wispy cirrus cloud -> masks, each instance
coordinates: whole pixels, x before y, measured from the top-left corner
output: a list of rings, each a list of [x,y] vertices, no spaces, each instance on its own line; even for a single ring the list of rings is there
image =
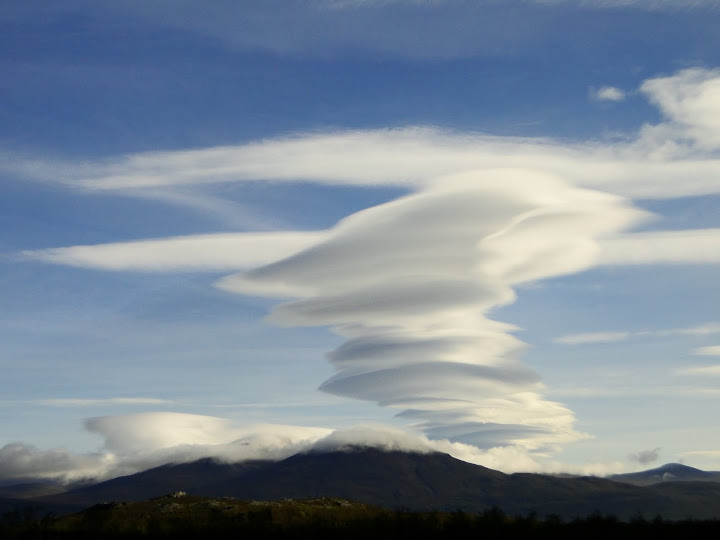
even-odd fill
[[[710,322],[690,327],[650,330],[646,330],[631,332],[615,332],[611,331],[605,332],[593,332],[573,334],[569,334],[555,338],[553,342],[560,344],[571,345],[576,345],[594,343],[607,343],[627,340],[632,338],[657,336],[657,337],[677,335],[704,336],[716,334],[720,334],[720,323],[716,322]],[[696,351],[706,351],[712,355],[713,347],[694,349],[694,354],[703,354]]]
[[[677,373],[684,375],[714,376],[720,376],[720,365],[710,365],[708,366],[693,366],[682,368],[677,370]]]
[[[708,346],[697,348],[693,350],[693,354],[697,355],[706,356],[720,356],[720,345],[715,345],[713,346]]]
[[[93,407],[115,405],[136,405],[140,406],[153,405],[166,405],[172,403],[172,400],[158,398],[136,397],[117,397],[113,398],[100,398],[96,399],[80,398],[61,398],[37,400],[32,402],[39,405],[43,405],[55,407]]]
[[[623,341],[629,338],[631,334],[627,332],[592,332],[588,333],[571,334],[555,338],[553,341],[557,343],[569,345],[580,345],[592,343],[607,343]]]

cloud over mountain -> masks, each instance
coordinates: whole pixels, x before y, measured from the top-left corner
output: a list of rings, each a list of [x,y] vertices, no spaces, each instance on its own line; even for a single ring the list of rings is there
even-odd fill
[[[443,452],[468,462],[506,471],[561,471],[563,466],[554,462],[540,463],[528,452],[518,447],[494,448],[485,451],[473,445],[441,439],[432,439],[416,432],[378,424],[367,424],[338,429],[272,424],[241,425],[224,418],[182,413],[158,412],[91,418],[86,421],[85,428],[103,438],[102,450],[90,453],[77,453],[61,448],[45,450],[19,443],[13,443],[0,448],[0,485],[43,479],[68,483],[86,480],[98,481],[134,473],[169,463],[186,463],[209,457],[227,463],[255,460],[278,461],[301,452],[329,452],[368,447],[389,451],[403,451],[419,453]],[[572,469],[585,473],[602,474],[622,470],[620,463],[595,463]]]

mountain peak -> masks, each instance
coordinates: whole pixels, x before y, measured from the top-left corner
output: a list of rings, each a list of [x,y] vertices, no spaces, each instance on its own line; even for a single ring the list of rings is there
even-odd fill
[[[668,463],[658,467],[644,472],[668,473],[675,474],[686,474],[691,473],[695,474],[700,473],[705,473],[702,470],[679,463]]]
[[[610,480],[642,486],[646,486],[665,482],[694,481],[706,481],[715,482],[720,481],[720,473],[714,472],[709,472],[678,463],[668,463],[659,467],[652,469],[630,473],[613,475],[608,477]]]

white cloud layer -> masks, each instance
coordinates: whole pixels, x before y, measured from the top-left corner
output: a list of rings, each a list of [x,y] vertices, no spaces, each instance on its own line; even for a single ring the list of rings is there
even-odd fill
[[[626,234],[605,240],[602,245],[602,253],[598,264],[604,265],[666,264],[709,263],[720,263],[720,229],[701,229],[699,230],[655,231],[639,233]]]
[[[113,160],[80,164],[7,161],[3,166],[28,176],[46,180],[51,178],[84,189],[131,194],[159,188],[233,182],[312,182],[333,185],[381,185],[404,186],[422,189],[434,185],[438,178],[474,171],[486,174],[509,167],[559,177],[577,186],[597,189],[626,197],[667,198],[720,193],[720,160],[715,152],[720,142],[720,94],[720,75],[714,70],[689,69],[668,77],[649,79],[640,89],[667,117],[660,124],[644,126],[636,140],[625,143],[572,143],[540,139],[527,139],[449,132],[424,127],[302,135],[261,141],[241,145],[182,151],[140,153]]]
[[[520,447],[499,447],[483,450],[471,445],[445,440],[432,440],[421,434],[381,425],[362,425],[336,430],[315,427],[263,424],[239,426],[226,419],[199,415],[165,412],[94,418],[86,421],[86,427],[104,438],[103,450],[88,454],[78,454],[60,448],[44,450],[20,443],[13,443],[0,448],[0,483],[38,479],[52,479],[63,482],[92,479],[101,480],[134,473],[168,463],[185,463],[208,457],[230,463],[253,459],[280,460],[300,452],[317,451],[341,451],[350,447],[373,447],[389,451],[444,452],[466,461],[509,472],[522,471],[567,471],[601,475],[622,470],[622,463],[599,463],[576,467],[566,467],[556,462],[538,459]]]

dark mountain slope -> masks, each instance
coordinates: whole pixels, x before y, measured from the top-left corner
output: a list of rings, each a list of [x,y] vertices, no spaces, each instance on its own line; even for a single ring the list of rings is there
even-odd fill
[[[226,482],[232,484],[249,472],[276,464],[269,461],[249,461],[231,464],[226,464],[208,458],[185,464],[168,464],[131,475],[116,478],[96,484],[74,489],[62,494],[38,498],[41,502],[70,504],[79,510],[101,502],[118,501],[142,501],[178,491],[193,493],[206,492],[205,486]]]
[[[391,507],[426,508],[456,508],[461,501],[465,505],[481,496],[501,491],[508,477],[503,473],[461,461],[440,453],[424,454],[397,452],[385,452],[373,449],[364,449],[360,451],[298,454],[267,468],[257,470],[238,483],[224,482],[206,486],[201,493],[205,495],[212,493],[249,499],[261,499],[334,497],[351,499]]]

